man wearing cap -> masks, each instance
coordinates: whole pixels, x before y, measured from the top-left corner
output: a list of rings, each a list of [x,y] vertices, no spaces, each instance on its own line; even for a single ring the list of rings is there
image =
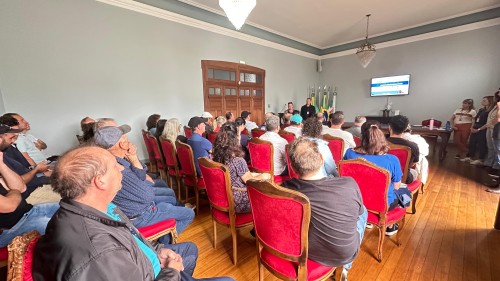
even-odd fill
[[[344,148],[343,155],[347,150],[347,149],[356,147],[353,136],[351,133],[342,130],[341,128],[344,123],[344,116],[342,111],[338,111],[330,115],[331,127],[323,126],[322,135],[327,134],[335,137],[342,138],[344,142]]]
[[[284,129],[286,131],[295,134],[296,137],[298,137],[302,136],[302,123],[303,119],[299,114],[295,114],[291,117],[290,122],[291,124]]]
[[[154,187],[154,182],[147,174],[147,169],[139,160],[136,153],[136,148],[128,139],[125,133],[129,131],[130,127],[126,125],[118,127],[110,126],[98,128],[95,133],[94,139],[94,143],[99,146],[106,149],[114,155],[118,163],[123,166],[122,175],[122,187],[113,200],[113,203],[117,205],[132,221],[136,227],[142,227],[154,224],[161,221],[172,218],[177,221],[177,232],[180,234],[192,221],[194,217],[194,213],[192,209],[187,208],[175,205],[175,197],[172,198],[174,201],[168,202],[169,196],[158,196],[157,191],[169,189],[164,187]],[[159,240],[163,243],[167,243],[171,237],[167,235]]]
[[[212,149],[212,143],[207,139],[203,137],[204,132],[205,134],[206,119],[199,117],[193,117],[188,121],[188,126],[192,129],[193,133],[187,142],[193,150],[193,156],[197,174],[198,177],[202,178],[201,172],[199,167],[198,158],[205,157],[209,157]]]
[[[310,117],[314,117],[316,114],[316,108],[312,105],[311,104],[311,98],[307,98],[306,100],[306,104],[301,107],[300,115],[304,120],[309,118]]]
[[[245,121],[245,126],[247,130],[249,136],[251,136],[251,132],[253,129],[258,128],[258,125],[254,122],[250,120],[251,118],[251,113],[248,111],[242,111],[241,116]]]
[[[58,208],[58,203],[50,203],[35,205],[28,204],[22,195],[26,190],[26,186],[21,177],[13,171],[4,163],[3,158],[4,154],[0,151],[0,172],[1,176],[0,183],[0,247],[5,247],[15,237],[36,229],[39,233],[44,234],[47,223]],[[0,131],[4,134],[13,134],[18,132],[6,128],[6,125],[0,125]],[[3,138],[0,138],[0,145],[3,145]]]
[[[212,114],[208,112],[203,112],[203,113],[201,116],[201,117],[206,119],[205,124],[205,130],[207,133],[208,134],[213,132],[214,130],[213,122],[213,118],[214,118]]]

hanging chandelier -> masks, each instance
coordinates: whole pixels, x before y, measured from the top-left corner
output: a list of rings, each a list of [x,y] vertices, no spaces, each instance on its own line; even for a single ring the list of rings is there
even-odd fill
[[[219,5],[224,11],[227,17],[237,30],[239,30],[245,22],[247,18],[256,5],[256,0],[219,0]]]
[[[368,14],[369,15],[366,15],[367,19],[367,23],[366,32],[365,42],[357,49],[356,55],[357,55],[360,62],[365,69],[375,56],[376,52],[375,45],[372,44],[368,42],[368,36],[369,18],[372,14]]]

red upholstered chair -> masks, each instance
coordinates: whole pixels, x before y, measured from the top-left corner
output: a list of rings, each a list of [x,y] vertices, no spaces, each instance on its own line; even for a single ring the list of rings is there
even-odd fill
[[[176,229],[176,223],[175,219],[170,219],[162,221],[155,224],[139,228],[138,230],[146,239],[150,241],[154,241],[164,236],[165,235],[170,234],[171,238],[170,243],[175,244],[178,236]]]
[[[177,153],[173,143],[169,140],[162,137],[160,137],[160,146],[165,160],[166,170],[168,177],[169,182],[169,186],[173,188],[172,181],[172,177],[176,178],[177,190],[177,195],[178,201],[180,201],[181,189],[180,179],[181,177],[180,169],[178,163],[177,157]]]
[[[160,174],[160,178],[164,179],[164,181],[167,177],[166,174],[166,166],[165,162],[160,146],[156,137],[149,133],[146,136],[152,148],[155,160],[156,160],[156,166]]]
[[[274,175],[274,149],[272,143],[268,141],[263,140],[256,138],[252,138],[248,143],[248,148],[250,156],[251,162],[251,168],[253,172],[264,173],[270,173],[275,183],[279,184],[289,179],[289,177],[287,176]]]
[[[270,182],[249,180],[247,184],[254,222],[258,252],[259,274],[259,281],[264,279],[264,267],[277,277],[283,280],[325,280],[331,276],[336,267],[327,267],[308,259],[308,234],[311,212],[310,202],[306,196],[299,192],[278,186]],[[338,268],[335,280],[339,280],[343,268]]]
[[[390,149],[388,153],[396,156],[399,160],[401,168],[403,172],[402,183],[406,182],[407,176],[408,176],[409,168],[412,163],[410,163],[411,159],[411,148],[406,146],[389,143]],[[412,213],[415,214],[416,212],[416,204],[420,189],[422,185],[421,179],[420,176],[411,183],[407,185],[407,189],[408,188],[412,194]]]
[[[8,251],[7,247],[2,247],[4,248],[0,248],[0,268],[5,266],[7,265],[8,255]]]
[[[153,149],[150,142],[147,137],[149,133],[148,131],[142,130],[142,134],[146,147],[148,154],[149,162],[149,166],[148,168],[150,172],[157,172],[156,160],[155,158]]]
[[[286,140],[287,140],[288,143],[291,143],[295,138],[296,137],[295,134],[284,130],[280,130],[278,133],[280,136]]]
[[[356,146],[360,146],[361,142],[361,138],[357,137],[358,136],[353,136],[354,141],[356,145]]]
[[[341,138],[332,136],[328,134],[324,134],[322,139],[328,142],[328,146],[330,149],[332,153],[332,155],[335,161],[335,163],[339,163],[343,158],[344,152],[344,140]]]
[[[286,145],[285,151],[286,155],[287,164],[289,175],[290,178],[294,178],[298,179],[299,178],[298,174],[294,171],[293,167],[292,167],[289,155],[289,145]]]
[[[435,149],[437,145],[437,141],[438,137],[435,135],[429,135],[421,134],[421,135],[428,143],[432,143],[432,155],[436,154],[435,153]],[[426,119],[428,120],[423,120],[421,124],[424,126],[428,127],[430,124],[430,119]],[[442,123],[442,122],[438,120],[434,120],[434,127],[441,127]]]
[[[382,260],[382,247],[385,237],[386,227],[395,223],[399,223],[399,230],[396,237],[396,244],[400,247],[400,234],[404,226],[405,220],[406,209],[397,207],[389,212],[388,210],[389,204],[387,199],[388,195],[388,190],[391,178],[390,173],[385,169],[381,168],[362,158],[341,161],[338,166],[340,176],[351,176],[357,183],[360,189],[364,204],[368,212],[368,223],[375,225],[379,228],[379,238],[377,259],[380,263]]]
[[[34,253],[35,246],[41,236],[37,231],[32,231],[19,236],[15,237],[8,246],[8,256],[7,281],[33,281],[32,270],[32,264]]]
[[[193,152],[190,146],[179,141],[176,141],[176,147],[181,169],[180,174],[182,175],[184,184],[185,185],[186,201],[188,200],[188,187],[192,187],[194,189],[196,198],[196,212],[198,215],[199,207],[199,193],[201,190],[205,190],[205,183],[203,178],[199,178],[195,167],[194,160]]]
[[[262,135],[265,134],[266,131],[261,129],[256,128],[256,129],[251,130],[252,139],[253,138],[258,138]]]
[[[235,209],[230,177],[228,168],[221,164],[208,159],[209,158],[200,158],[199,161],[200,170],[206,183],[206,190],[209,201],[210,202],[213,226],[213,247],[216,248],[217,238],[217,231],[216,226],[219,224],[229,227],[231,231],[233,246],[233,264],[237,265],[237,229],[253,226],[253,219],[251,213],[236,214]]]
[[[209,133],[207,134],[207,138],[213,145],[216,138],[217,134],[216,132],[211,132],[213,133]]]
[[[184,129],[185,137],[189,139],[191,137],[192,133],[192,129],[190,127],[184,126]]]

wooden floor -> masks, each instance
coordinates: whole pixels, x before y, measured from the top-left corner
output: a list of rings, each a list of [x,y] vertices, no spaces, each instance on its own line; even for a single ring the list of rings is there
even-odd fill
[[[417,205],[417,214],[406,214],[406,223],[401,235],[402,246],[396,247],[393,238],[386,239],[383,246],[384,261],[380,264],[374,257],[379,234],[376,228],[366,230],[360,253],[348,275],[350,281],[365,280],[500,280],[500,232],[493,229],[493,223],[499,199],[498,195],[485,192],[481,183],[488,178],[485,170],[454,159],[453,148],[449,148],[448,157],[440,164],[436,157],[429,156],[431,172],[424,194],[420,194]],[[219,225],[217,249],[212,248],[212,224],[206,200],[200,207],[200,212],[192,224],[180,236],[180,241],[191,241],[197,244],[200,254],[194,277],[230,276],[239,281],[258,280],[258,271],[255,241],[246,229],[239,232],[238,239],[238,265],[234,267],[231,260],[232,252],[232,244],[229,229]],[[265,280],[277,280],[266,270]]]

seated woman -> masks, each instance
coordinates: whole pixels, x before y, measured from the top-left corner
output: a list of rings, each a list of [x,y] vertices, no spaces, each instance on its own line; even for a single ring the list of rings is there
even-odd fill
[[[217,134],[214,144],[213,151],[213,160],[227,166],[229,170],[236,213],[247,213],[251,211],[250,204],[247,191],[246,182],[251,179],[270,179],[270,174],[266,173],[251,173],[248,168],[247,164],[243,157],[244,153],[240,144],[240,133],[235,123],[225,123]]]
[[[309,118],[303,123],[302,136],[306,137],[314,141],[318,144],[318,148],[323,158],[324,164],[322,169],[322,173],[324,177],[331,175],[337,177],[339,176],[335,162],[330,149],[329,150],[328,144],[325,140],[321,139],[322,123],[317,119],[313,118]]]
[[[216,119],[216,129],[215,127],[214,132],[218,132],[223,124],[227,122],[227,119],[223,116],[218,116]]]
[[[379,128],[379,123],[375,121],[367,121],[361,126],[362,138],[361,145],[353,149],[348,149],[345,154],[344,159],[346,160],[359,158],[363,158],[376,165],[389,171],[391,178],[391,182],[389,186],[388,195],[389,211],[399,206],[397,197],[394,190],[400,188],[402,175],[403,175],[398,158],[396,156],[386,153],[390,150],[384,134]],[[386,228],[386,235],[390,236],[396,234],[399,227],[395,224]]]
[[[250,162],[250,158],[248,148],[248,143],[249,139],[248,135],[240,133],[246,128],[246,120],[241,117],[239,117],[235,119],[235,124],[238,130],[238,134],[240,139],[240,144],[244,153],[244,158],[247,162],[248,163]]]
[[[162,117],[158,114],[153,114],[149,116],[146,122],[147,130],[149,132],[154,135],[155,135],[156,131],[156,125],[157,121]]]
[[[156,129],[154,135],[158,140],[159,142],[159,138],[162,134],[164,130],[165,125],[167,121],[167,119],[161,119],[157,121],[156,125]]]
[[[175,141],[178,140],[183,143],[187,143],[187,139],[186,137],[179,134],[181,130],[181,126],[178,119],[177,118],[173,118],[168,120],[165,124],[161,134],[162,137],[171,141],[175,148]]]

